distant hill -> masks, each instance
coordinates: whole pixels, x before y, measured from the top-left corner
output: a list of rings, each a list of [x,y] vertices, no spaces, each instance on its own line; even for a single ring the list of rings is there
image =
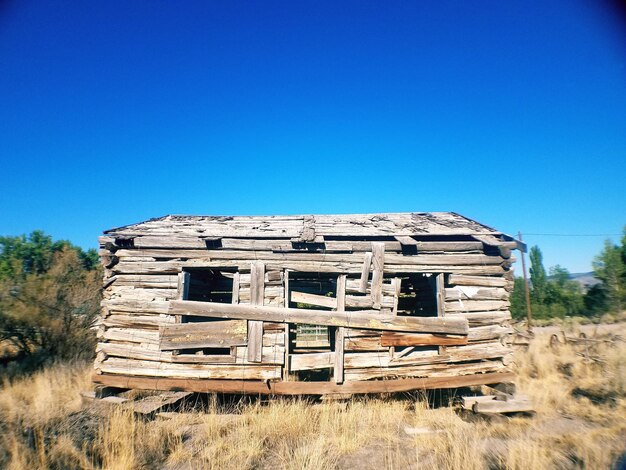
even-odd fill
[[[600,283],[601,281],[594,276],[593,272],[589,272],[585,273],[571,273],[569,278],[580,283],[584,290],[586,290],[595,285]]]

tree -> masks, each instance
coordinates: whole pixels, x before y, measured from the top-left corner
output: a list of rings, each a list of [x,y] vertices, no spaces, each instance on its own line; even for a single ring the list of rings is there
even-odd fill
[[[618,313],[621,312],[623,293],[623,278],[625,267],[622,257],[622,248],[615,245],[609,240],[606,240],[602,252],[594,258],[593,263],[594,273],[597,278],[601,280],[604,286],[606,301],[609,311]]]
[[[531,293],[531,302],[540,306],[544,304],[546,292],[547,277],[545,269],[543,266],[542,253],[538,246],[534,246],[530,248],[529,256],[531,265],[529,270],[532,288]]]
[[[582,291],[579,283],[572,280],[569,271],[559,265],[550,268],[549,272],[550,276],[546,288],[546,294],[545,303],[556,317],[556,311],[564,313],[562,315],[578,315],[582,313],[584,309],[584,303]]]
[[[527,315],[527,311],[525,295],[525,284],[524,279],[520,277],[516,277],[514,281],[514,286],[511,295],[510,299],[511,305],[511,314],[514,319],[519,320],[525,318]]]
[[[67,247],[76,251],[83,269],[91,270],[98,266],[98,256],[96,250],[92,249],[85,251],[67,241],[53,241],[51,236],[47,235],[43,231],[35,230],[28,236],[0,236],[0,279],[22,279],[29,274],[43,274],[50,269],[54,255]]]
[[[66,359],[93,354],[95,343],[95,333],[90,329],[98,313],[101,294],[100,270],[95,267],[95,250],[84,251],[64,241],[56,242],[38,230],[27,237],[0,237],[0,342],[6,341],[12,344],[15,356],[30,358],[31,365],[37,365],[49,359]]]

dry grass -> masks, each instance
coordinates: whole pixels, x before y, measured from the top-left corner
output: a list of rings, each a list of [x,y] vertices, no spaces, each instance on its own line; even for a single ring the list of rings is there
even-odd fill
[[[50,468],[117,469],[156,468],[181,469],[275,468],[298,469],[357,468],[517,469],[586,468],[611,468],[626,449],[626,346],[623,342],[614,348],[603,345],[593,353],[604,362],[586,362],[571,345],[563,347],[556,353],[547,347],[548,337],[539,336],[531,345],[530,350],[517,353],[518,389],[533,398],[537,412],[534,417],[501,418],[493,421],[467,421],[451,406],[435,407],[426,400],[407,397],[356,398],[345,405],[335,403],[317,404],[301,399],[274,400],[268,403],[245,401],[226,406],[213,399],[205,410],[177,414],[170,419],[143,421],[124,408],[111,408],[106,414],[94,408],[82,408],[79,392],[89,389],[89,365],[56,366],[25,379],[3,384],[0,390],[0,466],[12,469]],[[422,430],[415,435],[406,434],[405,428]]]

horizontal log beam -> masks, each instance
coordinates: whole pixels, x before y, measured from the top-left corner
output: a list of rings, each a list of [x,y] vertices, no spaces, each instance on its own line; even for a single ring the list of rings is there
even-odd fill
[[[493,287],[506,287],[506,279],[499,277],[495,277],[477,276],[469,275],[451,274],[448,280],[449,284],[456,285],[478,286]]]
[[[442,346],[464,345],[469,341],[467,336],[438,335],[434,334],[419,334],[392,332],[386,331],[382,333],[380,342],[381,346],[429,346],[431,345]]]
[[[244,380],[167,379],[104,374],[93,374],[92,381],[97,384],[127,389],[174,391],[184,390],[199,393],[228,393],[278,395],[317,395],[335,393],[389,393],[415,390],[456,388],[513,381],[515,376],[512,372],[491,373],[452,377],[437,377],[387,380],[360,382],[345,382],[341,384],[330,382],[269,382]]]
[[[121,261],[131,258],[196,259],[211,261],[216,260],[243,260],[250,261],[254,260],[271,261],[322,261],[328,263],[363,263],[363,253],[320,253],[304,251],[300,252],[243,251],[229,250],[202,250],[164,249],[160,250],[152,249],[120,249],[115,254]],[[505,260],[501,257],[477,254],[448,253],[407,255],[396,253],[389,253],[385,258],[385,264],[447,265],[499,265]]]
[[[143,275],[160,274],[171,274],[180,272],[184,268],[234,268],[244,271],[250,269],[250,260],[235,259],[197,260],[180,261],[176,260],[168,261],[152,261],[148,257],[146,260],[136,261],[121,261],[110,270],[117,274],[139,274]],[[406,260],[414,259],[412,264],[395,264],[391,263],[385,265],[385,273],[404,273],[408,272],[423,273],[449,273],[488,276],[502,276],[505,272],[505,268],[499,264],[484,265],[483,263],[462,265],[442,264],[438,265],[422,264],[415,262],[420,255],[411,257],[406,256]],[[266,260],[266,270],[276,270],[287,269],[306,272],[343,273],[361,273],[363,264],[359,263],[313,261],[307,260],[299,261],[295,260]]]
[[[329,312],[304,309],[217,303],[178,300],[170,302],[171,308],[170,313],[177,315],[192,315],[216,318],[253,320],[301,324],[308,324],[330,326],[341,326],[355,328],[412,332],[440,333],[466,335],[468,331],[468,322],[460,316],[442,317],[404,317],[381,314],[377,311]]]

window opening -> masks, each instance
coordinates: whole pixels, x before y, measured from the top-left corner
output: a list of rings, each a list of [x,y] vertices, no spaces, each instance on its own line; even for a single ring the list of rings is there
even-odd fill
[[[182,287],[185,294],[184,300],[188,300],[205,302],[228,303],[232,303],[233,287],[233,282],[235,270],[228,268],[191,268],[183,270],[187,275],[185,281],[188,285]],[[179,350],[178,354],[213,355],[231,355],[231,348],[226,348],[213,347],[211,348],[192,348]],[[182,317],[182,323],[206,323],[225,320],[221,318],[213,318],[201,316],[192,316],[186,315]]]
[[[437,316],[436,275],[428,273],[410,273],[401,275],[401,283],[400,294],[398,300],[398,315],[405,316],[417,316],[424,317]]]

